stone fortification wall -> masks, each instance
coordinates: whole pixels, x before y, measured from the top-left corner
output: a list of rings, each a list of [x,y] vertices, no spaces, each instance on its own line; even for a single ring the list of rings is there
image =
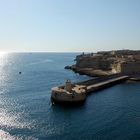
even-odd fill
[[[111,67],[110,68],[112,61],[113,60],[109,59],[110,60],[104,59],[100,56],[96,56],[94,57],[82,57],[76,61],[76,67],[81,68],[89,68],[98,69],[109,70]]]
[[[88,57],[84,57],[79,59],[76,61],[76,67],[81,68],[91,68],[98,69],[99,67],[99,60],[92,58]]]
[[[99,52],[95,54],[92,53],[88,54],[82,54],[77,56],[75,60],[76,60],[76,64],[75,67],[80,69],[85,68],[91,68],[95,70],[111,71],[113,73],[117,73],[134,74],[136,73],[140,74],[140,51],[124,50],[119,50],[115,51]]]
[[[126,62],[121,64],[121,72],[127,74],[140,74],[140,62],[139,61],[137,62],[133,61],[135,62]]]

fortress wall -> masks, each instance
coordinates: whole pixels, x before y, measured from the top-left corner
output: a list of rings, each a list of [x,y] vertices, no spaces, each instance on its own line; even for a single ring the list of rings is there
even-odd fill
[[[122,63],[121,66],[121,71],[122,73],[131,74],[140,74],[140,62],[124,62],[126,63]]]
[[[98,69],[102,70],[107,71],[112,69],[112,72],[115,73],[120,73],[131,74],[136,73],[140,74],[140,51],[139,51],[122,50],[118,51],[113,52],[118,55],[103,55],[102,53],[100,54],[97,53],[96,55],[81,55],[77,56],[75,60],[76,60],[76,65],[74,65],[78,68],[91,68],[96,70]]]
[[[96,69],[109,70],[112,63],[112,61],[108,60],[103,60],[100,58],[80,58],[82,59],[78,59],[76,62],[76,67],[81,68],[91,68]]]
[[[104,70],[108,70],[111,69],[111,64],[114,63],[110,60],[102,60],[98,63],[101,63],[99,65],[100,69]]]
[[[99,61],[98,61],[95,59],[96,60],[92,59],[85,58],[77,60],[76,65],[76,67],[83,68],[91,68],[98,69],[99,67]]]

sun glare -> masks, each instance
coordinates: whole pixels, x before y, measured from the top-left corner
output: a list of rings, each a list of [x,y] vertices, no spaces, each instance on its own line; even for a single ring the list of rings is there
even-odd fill
[[[0,51],[0,57],[2,57],[6,55],[7,53],[8,52]]]

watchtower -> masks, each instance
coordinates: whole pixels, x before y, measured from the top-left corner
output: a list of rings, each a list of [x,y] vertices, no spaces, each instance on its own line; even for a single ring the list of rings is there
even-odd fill
[[[70,80],[66,80],[65,85],[65,89],[66,91],[71,92],[72,90],[72,85]]]

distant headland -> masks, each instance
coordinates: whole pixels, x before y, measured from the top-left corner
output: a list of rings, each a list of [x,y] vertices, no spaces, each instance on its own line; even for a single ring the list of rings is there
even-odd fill
[[[71,66],[67,66],[64,68],[69,69],[71,69],[76,72],[80,74],[84,74],[90,76],[104,76],[116,74],[126,74],[135,75],[140,74],[140,50],[116,50],[112,51],[102,51],[95,53],[89,53],[87,54],[83,53],[80,55],[76,56],[75,62],[77,63]]]

